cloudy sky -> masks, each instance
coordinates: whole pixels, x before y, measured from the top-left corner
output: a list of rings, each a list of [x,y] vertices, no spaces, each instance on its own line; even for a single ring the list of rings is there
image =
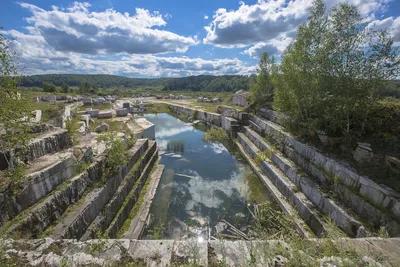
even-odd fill
[[[205,74],[248,74],[253,73],[261,52],[267,51],[278,57],[295,36],[298,25],[305,22],[311,0],[251,0],[247,1],[223,0],[204,0],[200,1],[186,0],[97,0],[86,2],[74,2],[63,0],[27,0],[23,2],[8,0],[0,0],[0,25],[2,34],[13,39],[12,44],[20,56],[21,73],[26,74],[67,73],[113,74],[134,77],[170,77]],[[369,22],[380,27],[391,27],[394,40],[400,45],[400,0],[347,0],[356,5]],[[341,0],[325,0],[328,8],[336,4]]]

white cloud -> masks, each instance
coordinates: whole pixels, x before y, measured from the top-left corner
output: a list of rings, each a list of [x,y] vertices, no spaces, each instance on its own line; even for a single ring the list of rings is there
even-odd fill
[[[28,28],[31,35],[38,35],[44,38],[47,43],[57,51],[96,55],[97,54],[115,54],[119,53],[138,54],[153,54],[171,52],[183,52],[187,51],[189,47],[198,43],[195,37],[184,37],[169,31],[157,29],[167,25],[165,20],[171,17],[169,14],[163,15],[158,12],[151,12],[145,9],[137,8],[135,14],[131,15],[127,12],[122,14],[112,9],[108,9],[101,12],[90,11],[90,4],[75,2],[72,7],[66,9],[53,6],[51,10],[45,10],[34,5],[25,3],[20,3],[21,6],[29,10],[33,15],[25,20],[33,26]]]
[[[243,53],[248,55],[253,58],[260,58],[263,52],[267,52],[270,55],[276,56],[280,56],[293,39],[294,38],[283,36],[285,37],[279,37],[267,42],[262,42],[258,43],[251,47],[245,50]]]
[[[308,15],[308,9],[311,5],[312,1],[306,0],[294,0],[290,1],[280,0],[258,0],[256,4],[250,5],[241,2],[238,9],[228,11],[223,8],[218,9],[214,14],[212,22],[205,29],[207,34],[203,41],[203,43],[225,48],[238,47],[247,47],[251,45],[252,47],[246,49],[244,53],[256,58],[265,51],[279,55],[285,48],[293,37],[298,26],[305,21]],[[348,0],[347,2],[357,6],[362,14],[366,16],[371,20],[374,19],[376,14],[384,11],[391,0]],[[324,0],[328,9],[337,4],[345,1],[337,0]]]
[[[244,177],[245,167],[242,165],[238,165],[238,170],[232,173],[229,179],[225,180],[208,180],[200,176],[196,171],[190,170],[186,170],[185,173],[193,177],[189,181],[187,187],[189,193],[191,197],[187,204],[186,209],[187,210],[193,209],[196,205],[201,204],[209,208],[217,208],[224,203],[224,199],[220,198],[217,192],[221,192],[228,198],[232,197],[233,193],[237,191],[242,198],[246,198],[248,190],[248,186]]]
[[[20,3],[21,6],[30,10],[33,15],[25,20],[31,25],[26,27],[26,32],[12,30],[0,32],[12,38],[11,44],[18,54],[21,68],[20,72],[25,75],[55,73],[110,74],[134,77],[173,77],[206,74],[222,75],[227,74],[249,74],[254,72],[254,66],[249,66],[237,59],[214,59],[206,60],[198,58],[158,56],[154,54],[173,52],[185,52],[190,46],[198,44],[197,36],[189,37],[184,37],[171,32],[158,29],[167,25],[166,21],[172,17],[168,14],[163,15],[159,13],[137,8],[135,14],[119,13],[112,9],[96,12],[90,11],[90,3],[76,3],[68,8],[61,8],[53,6],[51,10],[45,10],[37,6],[25,3]]]
[[[400,17],[394,18],[396,17],[389,17],[382,20],[376,20],[371,22],[368,26],[368,27],[372,27],[376,29],[383,29],[388,28],[391,34],[396,45],[400,46]]]
[[[208,20],[209,18],[206,14],[204,17],[205,20]]]
[[[200,58],[176,57],[171,57],[151,55],[122,54],[111,57],[107,55],[99,55],[95,56],[72,52],[59,51],[47,43],[44,37],[40,35],[26,34],[13,30],[1,32],[13,38],[11,44],[18,53],[22,69],[20,69],[21,74],[27,75],[53,73],[107,74],[122,75],[132,77],[175,77],[192,75],[209,74],[219,75],[228,74],[250,74],[254,72],[255,66],[248,66],[243,62],[237,59],[215,59],[207,60]]]
[[[218,154],[222,154],[224,152],[228,152],[228,151],[223,144],[219,143],[212,143],[211,145],[211,149],[215,152],[214,153]]]

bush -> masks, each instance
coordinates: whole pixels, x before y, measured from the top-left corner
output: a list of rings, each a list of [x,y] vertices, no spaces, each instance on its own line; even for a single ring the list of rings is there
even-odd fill
[[[57,89],[55,85],[51,83],[44,82],[42,87],[44,92],[48,92],[53,93],[57,91]]]
[[[221,129],[223,128],[211,127],[207,132],[203,134],[202,139],[205,141],[220,141],[229,140],[229,137],[225,130]]]

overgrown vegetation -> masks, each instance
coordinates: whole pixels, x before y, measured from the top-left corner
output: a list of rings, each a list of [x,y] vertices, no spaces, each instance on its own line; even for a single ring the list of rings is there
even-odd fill
[[[259,64],[257,82],[251,86],[252,100],[255,107],[271,107],[271,100],[274,109],[288,116],[285,126],[299,137],[314,144],[325,152],[346,160],[362,174],[369,176],[375,180],[400,190],[400,171],[389,166],[385,159],[386,155],[400,157],[400,102],[392,98],[382,98],[389,95],[394,96],[393,92],[399,86],[392,81],[400,76],[400,48],[394,44],[388,29],[372,27],[354,6],[347,3],[340,4],[327,11],[322,0],[315,0],[310,11],[310,16],[306,22],[298,28],[296,38],[286,49],[279,65],[274,64],[274,59],[267,54],[263,55]],[[358,142],[370,143],[374,153],[373,161],[362,165],[355,161],[352,154]],[[325,143],[320,142],[319,135],[327,136],[329,140]]]
[[[255,78],[252,76],[226,75],[220,76],[202,75],[197,76],[192,76],[174,79],[170,79],[164,87],[163,91],[180,91],[184,90],[197,91],[225,92],[232,92],[240,90],[248,90],[250,80]]]
[[[104,182],[105,182],[112,177],[118,174],[121,166],[123,166],[127,163],[128,159],[128,152],[126,144],[124,144],[124,140],[120,137],[118,137],[116,132],[109,132],[101,136],[100,140],[105,142],[106,150],[105,154],[106,158],[102,180]]]
[[[220,142],[224,141],[229,140],[229,137],[226,131],[221,128],[217,127],[211,127],[207,132],[203,134],[202,139],[205,141],[220,141]]]
[[[0,34],[0,124],[2,129],[0,133],[0,152],[5,160],[8,168],[4,171],[0,171],[0,177],[2,184],[7,183],[9,188],[13,190],[23,178],[23,167],[18,164],[18,157],[23,154],[25,147],[30,139],[29,132],[29,127],[23,122],[29,119],[29,109],[27,100],[22,97],[17,87],[19,77],[15,60],[15,53],[9,45],[9,41]]]
[[[393,41],[386,29],[377,30],[372,27],[367,27],[366,20],[360,14],[356,7],[345,3],[336,6],[327,12],[323,0],[315,0],[307,22],[298,28],[296,40],[288,46],[284,54],[275,83],[274,107],[289,116],[291,120],[310,128],[321,130],[332,136],[358,136],[365,133],[365,124],[371,110],[376,105],[379,98],[379,90],[385,86],[389,80],[397,77],[400,72],[400,59],[398,47],[392,47]]]
[[[167,104],[159,103],[153,103],[153,104],[146,106],[146,113],[152,114],[165,113],[170,113],[171,111]]]
[[[277,66],[275,65],[275,61],[273,57],[270,57],[267,53],[263,53],[259,62],[257,70],[258,73],[256,81],[251,83],[250,92],[251,102],[256,106],[254,107],[258,109],[262,107],[270,107],[273,101],[274,87],[272,78],[277,75]]]
[[[319,266],[319,261],[323,259],[328,259],[339,264],[334,266],[359,266],[362,256],[370,256],[372,265],[365,266],[375,266],[374,263],[379,264],[390,264],[385,257],[377,253],[373,253],[367,250],[358,250],[354,245],[340,239],[346,236],[328,216],[325,220],[325,225],[327,232],[325,238],[311,240],[302,238],[293,226],[293,220],[281,211],[276,209],[273,202],[268,202],[258,206],[255,210],[255,220],[252,229],[259,239],[264,240],[276,240],[271,243],[265,243],[258,248],[253,254],[253,258],[264,261],[267,260],[271,261],[279,255],[285,259],[285,266]],[[386,235],[383,232],[382,236]]]

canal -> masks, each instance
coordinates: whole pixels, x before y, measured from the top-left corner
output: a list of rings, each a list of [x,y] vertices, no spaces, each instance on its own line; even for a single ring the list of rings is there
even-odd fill
[[[203,131],[168,114],[162,114],[148,114],[144,117],[155,125],[157,143],[161,157],[161,164],[166,166],[150,211],[151,215],[151,224],[144,234],[143,239],[159,239],[163,238],[179,240],[189,238],[207,239],[215,234],[215,226],[223,220],[246,232],[253,219],[248,209],[255,202],[260,203],[266,201],[268,197],[267,191],[262,183],[243,159],[236,146],[233,142],[207,142],[202,140]],[[204,126],[200,128],[204,130]]]

